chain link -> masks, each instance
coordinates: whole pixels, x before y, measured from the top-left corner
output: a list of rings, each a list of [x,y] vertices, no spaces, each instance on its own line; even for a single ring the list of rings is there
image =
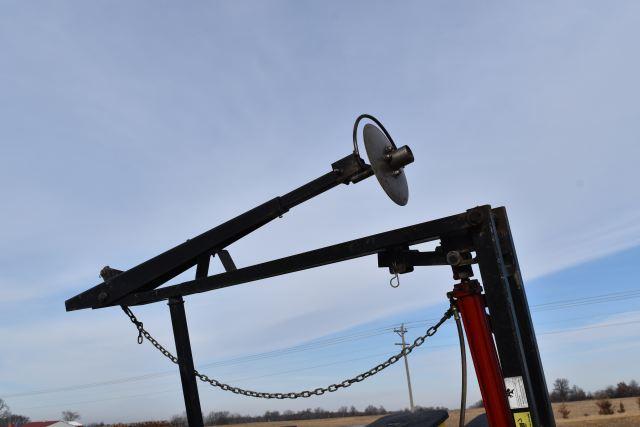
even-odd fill
[[[427,329],[425,334],[416,338],[412,344],[403,348],[399,353],[390,357],[385,361],[366,371],[354,377],[335,384],[324,387],[320,387],[313,390],[306,390],[298,392],[280,393],[271,393],[248,390],[232,386],[221,382],[206,375],[194,370],[194,374],[202,381],[220,389],[244,396],[269,399],[290,399],[305,398],[322,395],[327,392],[334,392],[360,382],[380,372],[400,360],[403,356],[408,355],[416,348],[422,345],[426,340],[437,332],[440,326],[453,316],[454,310],[451,306],[436,324]],[[122,309],[136,327],[139,333],[138,338],[138,343],[141,344],[145,338],[166,357],[175,364],[178,364],[178,358],[172,354],[156,340],[144,328],[143,323],[139,321],[127,306],[121,306]]]

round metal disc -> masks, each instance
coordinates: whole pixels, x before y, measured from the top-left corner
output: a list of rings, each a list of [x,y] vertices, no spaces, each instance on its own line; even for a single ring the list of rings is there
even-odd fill
[[[409,195],[407,181],[404,171],[400,169],[398,174],[394,175],[394,172],[384,157],[390,151],[389,147],[396,149],[395,145],[387,138],[383,131],[373,124],[367,124],[364,126],[363,137],[364,143],[368,158],[375,175],[386,194],[397,204],[403,206],[407,204]]]

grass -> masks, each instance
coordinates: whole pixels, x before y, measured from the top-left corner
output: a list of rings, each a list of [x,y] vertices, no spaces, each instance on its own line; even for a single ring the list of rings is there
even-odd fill
[[[637,398],[619,398],[610,400],[616,412],[619,407],[620,402],[623,402],[626,412],[622,413],[615,412],[613,415],[599,415],[595,400],[580,401],[567,403],[567,407],[571,412],[568,419],[562,419],[558,412],[558,404],[554,404],[554,412],[557,424],[568,427],[586,426],[590,427],[603,426],[618,426],[623,427],[636,426],[640,426],[640,409],[636,401]]]

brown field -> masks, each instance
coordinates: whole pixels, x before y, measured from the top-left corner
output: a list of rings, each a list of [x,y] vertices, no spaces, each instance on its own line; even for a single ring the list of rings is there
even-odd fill
[[[618,399],[610,399],[614,406],[614,411],[618,410],[620,401],[624,403],[626,413],[616,413],[612,415],[598,415],[598,409],[593,400],[573,402],[566,405],[571,411],[568,419],[562,419],[557,410],[557,404],[553,404],[556,417],[557,424],[568,427],[587,426],[591,427],[602,426],[628,427],[633,426],[640,426],[640,409],[637,403],[637,398],[622,398]]]
[[[557,404],[553,405],[557,424],[566,427],[576,427],[580,426],[591,427],[640,427],[640,409],[637,403],[637,398],[624,398],[620,399],[610,399],[616,412],[622,400],[626,410],[625,413],[616,413],[612,415],[598,415],[598,409],[593,400],[566,403],[570,412],[568,419],[562,419],[557,410]],[[286,421],[276,422],[264,422],[234,425],[238,427],[283,427],[287,426],[306,427],[345,427],[365,425],[375,420],[381,416],[363,416],[361,417],[351,417],[315,420]],[[458,410],[451,410],[445,426],[449,427],[458,426]],[[468,409],[466,419],[469,420],[483,412],[483,409]]]

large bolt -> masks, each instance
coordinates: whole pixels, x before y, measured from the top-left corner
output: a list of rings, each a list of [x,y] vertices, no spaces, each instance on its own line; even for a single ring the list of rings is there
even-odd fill
[[[478,209],[473,209],[468,212],[467,216],[467,220],[470,224],[474,225],[478,225],[482,223],[484,218],[483,212]]]
[[[108,293],[106,291],[102,291],[98,294],[98,298],[97,296],[99,302],[102,303],[106,301],[108,297]]]
[[[463,258],[459,251],[451,251],[447,253],[446,258],[447,263],[452,266],[456,266],[460,264],[462,262]]]

